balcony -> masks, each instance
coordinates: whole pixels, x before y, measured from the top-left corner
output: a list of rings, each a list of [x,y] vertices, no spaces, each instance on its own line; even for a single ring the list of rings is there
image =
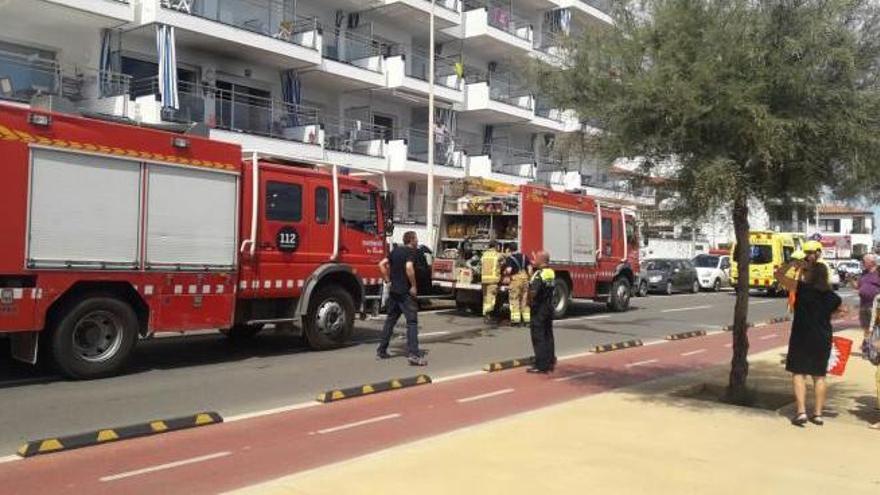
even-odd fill
[[[614,22],[611,16],[612,10],[612,5],[610,0],[550,0],[559,8],[570,8],[574,17],[573,21],[582,25],[605,26],[611,25]]]
[[[405,129],[395,129],[393,137],[389,142],[389,171],[410,174],[426,175],[429,171],[428,162],[428,131],[421,129],[407,128]],[[464,151],[460,149],[458,139],[439,130],[435,130],[434,155],[435,173],[438,178],[461,178],[465,176],[465,165],[466,157]]]
[[[325,118],[323,122],[324,134],[324,145],[326,157],[329,161],[343,165],[350,164],[370,167],[380,170],[387,170],[387,145],[386,141],[392,134],[391,130],[383,126],[374,125],[364,121],[355,119],[333,119]]]
[[[481,177],[513,184],[525,184],[533,181],[536,177],[536,157],[534,152],[528,150],[518,149],[505,145],[495,143],[491,144],[475,144],[464,147],[468,154],[468,176]]]
[[[531,91],[515,79],[510,73],[498,72],[487,74],[471,72],[466,78],[465,100],[461,112],[473,112],[473,115],[487,123],[511,123],[531,121],[534,117],[534,98]]]
[[[401,52],[385,59],[386,86],[393,91],[401,91],[408,94],[416,95],[421,98],[426,98],[429,93],[428,75],[429,69],[429,63],[428,56],[411,49],[405,51],[403,47],[397,47],[396,51]],[[435,67],[434,88],[435,98],[448,103],[460,103],[464,101],[463,82],[456,72],[455,66],[459,58],[447,57],[435,57]]]
[[[516,50],[523,54],[529,53],[532,49],[534,37],[534,31],[531,23],[521,17],[510,8],[510,4],[494,0],[464,0],[462,26],[445,29],[445,33],[463,39],[464,50],[478,52],[490,58],[502,58],[510,55],[511,50]]]
[[[78,12],[87,13],[93,16],[98,23],[97,18],[103,18],[104,22],[101,27],[111,27],[119,21],[134,22],[134,11],[131,4],[128,0],[47,0],[35,1],[31,0],[27,2],[4,2],[4,17],[11,19],[19,18],[15,13],[7,11],[7,9],[16,9],[16,3],[29,10],[30,15],[26,18],[32,18],[36,19],[43,15],[41,6],[36,4],[43,4],[50,8],[52,4],[68,8],[64,21],[57,22],[69,22]],[[26,8],[22,4],[27,4]]]
[[[279,0],[216,0],[211,2],[171,0],[152,1],[143,3],[143,24],[162,23],[179,28],[177,39],[178,45],[200,51],[262,62],[294,69],[314,66],[321,63],[321,30],[317,19],[297,17],[291,8],[293,4]]]
[[[577,114],[572,110],[565,110],[557,108],[548,98],[538,95],[535,99],[535,109],[534,116],[530,122],[528,127],[535,132],[573,132],[580,129],[580,123],[577,118]]]
[[[154,123],[165,122],[185,124],[200,123],[206,125],[212,138],[238,144],[247,149],[270,149],[281,154],[318,159],[323,159],[322,145],[325,136],[320,123],[321,118],[317,109],[300,105],[289,104],[275,99],[265,98],[183,82],[178,83],[179,109],[163,109],[158,99],[159,91],[157,77],[135,81],[133,92],[141,120]]]
[[[128,76],[111,72],[77,66],[64,66],[56,61],[36,58],[0,51],[0,100],[13,101],[25,104],[35,102],[44,97],[54,97],[52,104],[54,109],[60,111],[92,113],[123,117],[127,115],[131,82]]]
[[[428,25],[431,8],[431,0],[376,0],[378,5],[371,7],[371,11],[375,12],[392,21],[397,21],[407,23],[415,22],[424,25]],[[435,25],[439,29],[460,25],[461,21],[461,8],[459,0],[437,0],[435,6]]]
[[[589,195],[617,202],[642,206],[653,206],[656,202],[656,190],[650,187],[635,187],[627,181],[623,180],[607,180],[600,178],[596,178],[590,175],[582,175],[581,188]]]
[[[390,51],[391,47],[378,40],[349,31],[343,32],[336,32],[332,30],[323,34],[323,56],[322,71],[346,80],[357,87],[384,87],[386,83],[384,58],[386,53]]]

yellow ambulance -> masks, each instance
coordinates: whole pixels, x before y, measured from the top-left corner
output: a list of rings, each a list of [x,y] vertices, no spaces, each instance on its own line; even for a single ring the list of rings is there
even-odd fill
[[[749,236],[750,249],[749,288],[764,290],[770,295],[774,295],[779,291],[774,276],[774,271],[780,266],[790,261],[792,252],[799,249],[804,237],[800,234],[784,233],[769,231],[750,231]],[[730,281],[732,286],[736,287],[738,276],[736,259],[738,253],[736,243],[732,248]]]

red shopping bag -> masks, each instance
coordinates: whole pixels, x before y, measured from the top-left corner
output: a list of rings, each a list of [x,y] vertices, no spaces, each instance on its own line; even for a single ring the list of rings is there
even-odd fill
[[[827,372],[832,375],[841,376],[844,374],[845,368],[851,353],[853,341],[849,339],[841,337],[833,337],[832,342],[832,346],[827,368]]]

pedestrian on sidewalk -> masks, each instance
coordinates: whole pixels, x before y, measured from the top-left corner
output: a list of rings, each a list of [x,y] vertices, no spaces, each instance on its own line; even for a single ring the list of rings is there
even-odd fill
[[[832,290],[828,280],[828,267],[819,260],[819,249],[807,242],[804,247],[805,258],[800,281],[787,276],[791,265],[784,265],[775,272],[776,280],[787,290],[796,290],[797,295],[786,363],[786,370],[792,373],[792,382],[797,408],[796,415],[791,421],[793,425],[803,427],[808,421],[819,426],[824,424],[823,413],[827,392],[825,377],[832,344],[832,315],[843,308],[840,297]],[[806,376],[813,377],[815,400],[813,414],[808,416],[806,412]]]
[[[531,263],[525,254],[517,250],[516,244],[511,244],[512,254],[506,258],[504,271],[506,276],[510,278],[509,287],[509,303],[511,318],[511,324],[519,327],[521,323],[526,324],[530,324],[531,319],[530,314],[530,308],[528,304],[528,290],[529,280],[532,270]]]
[[[555,282],[555,272],[548,265],[550,257],[546,251],[541,251],[533,255],[535,270],[530,280],[528,294],[531,316],[530,331],[535,357],[534,366],[528,369],[527,373],[547,373],[552,372],[556,364],[555,345],[553,331],[553,297]]]
[[[407,333],[407,358],[410,364],[416,366],[425,366],[427,363],[420,353],[418,339],[418,324],[417,283],[415,269],[416,250],[418,249],[418,239],[415,231],[406,231],[403,237],[403,245],[396,246],[388,257],[384,259],[378,264],[386,285],[390,284],[390,290],[387,307],[387,315],[377,352],[377,358],[386,359],[391,357],[387,350],[396,324],[402,313],[406,319]]]
[[[871,331],[873,302],[875,298],[880,292],[880,274],[877,269],[876,255],[870,253],[863,256],[863,272],[859,278],[857,284],[859,296],[859,322],[864,334],[864,340],[861,347],[863,352],[865,351],[867,340]]]

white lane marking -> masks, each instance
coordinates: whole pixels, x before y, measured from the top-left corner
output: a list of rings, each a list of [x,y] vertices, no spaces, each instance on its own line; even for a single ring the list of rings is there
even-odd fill
[[[514,392],[514,389],[508,388],[474,396],[464,398],[456,399],[456,402],[461,403],[465,403],[485,399],[494,397]]]
[[[677,312],[697,310],[704,309],[712,308],[712,305],[703,305],[699,306],[687,307],[681,308],[677,308],[661,310],[660,312],[663,313]]]
[[[591,371],[585,372],[572,375],[565,376],[560,378],[555,378],[554,381],[557,382],[563,382],[580,378],[594,375],[596,373]]]
[[[778,301],[772,300],[752,300],[748,302],[750,303],[748,304],[767,304],[776,302]]]
[[[396,413],[386,415],[341,425],[329,428],[319,430],[314,433],[321,434],[327,434],[345,430],[379,422],[400,418],[402,414]]]
[[[12,462],[17,461],[24,459],[24,458],[18,455],[7,455],[9,456],[0,457],[0,464]]]
[[[590,356],[596,354],[590,350],[585,352],[578,353],[557,357],[557,361],[565,361],[578,358]]]
[[[778,337],[778,334],[774,333],[773,334],[769,334],[761,337],[758,339],[763,340],[768,340],[773,338]]]
[[[671,342],[664,339],[658,339],[660,340],[647,341],[643,341],[643,346],[656,345]]]
[[[440,383],[448,381],[452,381],[460,379],[467,378],[480,375],[484,375],[487,373],[481,369],[476,371],[469,372],[453,375],[432,379],[432,383]]]
[[[628,368],[647,365],[659,362],[659,359],[651,359],[649,360],[640,361],[636,362],[627,364],[626,367]]]
[[[595,315],[591,316],[583,317],[580,319],[587,320],[592,320],[605,319],[612,318],[612,315]]]
[[[759,328],[764,327],[769,325],[769,324],[765,322],[761,322],[753,325],[753,328]]]
[[[732,348],[732,344],[730,343],[726,344],[724,344],[724,347],[727,348]]]
[[[705,349],[698,349],[700,350],[696,350],[683,353],[679,354],[683,357],[690,356],[703,353],[708,351]]]
[[[434,331],[436,332],[420,333],[419,336],[422,337],[432,336],[441,335],[447,335],[451,332],[447,331]]]
[[[108,482],[131,477],[182,466],[206,461],[231,455],[230,451],[225,451],[173,462],[122,473],[103,477],[99,479],[102,482]]]
[[[285,412],[321,406],[322,403],[314,401],[309,401],[280,407],[244,413],[223,418],[224,422],[232,422]]]

